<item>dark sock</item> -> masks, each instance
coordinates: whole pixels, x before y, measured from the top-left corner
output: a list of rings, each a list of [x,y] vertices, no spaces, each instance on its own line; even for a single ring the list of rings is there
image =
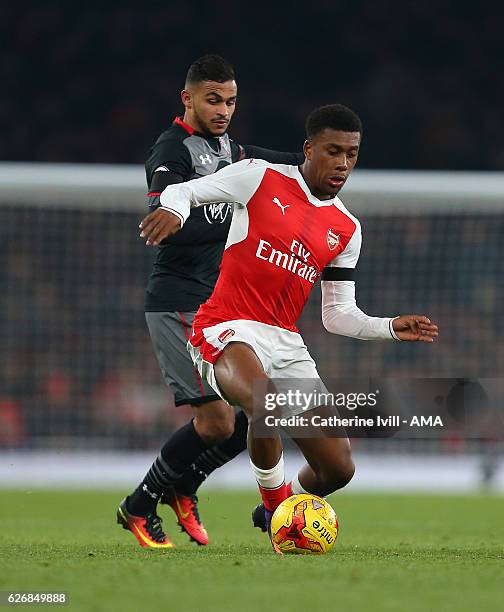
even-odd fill
[[[176,431],[162,448],[159,456],[154,462],[143,480],[132,494],[128,497],[127,504],[128,511],[137,516],[144,516],[155,511],[162,492],[173,486],[195,460],[208,447],[197,433],[192,421]]]
[[[214,470],[228,462],[247,448],[247,440],[248,420],[244,412],[241,411],[236,414],[234,434],[221,443],[214,446],[203,451],[196,460],[184,473],[176,483],[176,490],[183,495],[189,496],[194,495],[201,484]]]

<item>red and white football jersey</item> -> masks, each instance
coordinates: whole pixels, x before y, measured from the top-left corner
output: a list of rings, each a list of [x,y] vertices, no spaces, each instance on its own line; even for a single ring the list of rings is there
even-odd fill
[[[350,214],[338,197],[328,200],[319,200],[311,194],[298,168],[294,166],[271,164],[262,160],[244,160],[227,167],[214,174],[185,183],[168,186],[161,196],[161,203],[164,208],[175,212],[185,220],[192,207],[214,202],[234,202],[233,218],[220,269],[220,275],[211,297],[200,307],[194,322],[195,327],[204,328],[226,321],[241,319],[251,320],[297,332],[296,323],[314,285],[327,265],[354,269],[359,256],[361,244],[361,231],[359,221]]]

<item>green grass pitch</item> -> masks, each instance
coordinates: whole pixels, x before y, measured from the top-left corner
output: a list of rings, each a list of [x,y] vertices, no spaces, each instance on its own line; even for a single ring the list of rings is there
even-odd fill
[[[199,503],[211,540],[210,547],[198,547],[177,530],[169,508],[161,507],[165,527],[178,546],[175,550],[162,551],[142,550],[132,535],[115,524],[115,511],[122,494],[118,492],[42,492],[0,491],[0,591],[68,591],[71,602],[67,609],[90,611],[208,610],[248,612],[314,610],[369,610],[373,612],[497,610],[504,607],[504,498],[488,495],[462,496],[432,496],[341,494],[329,498],[340,519],[340,536],[332,553],[322,557],[280,556],[273,555],[265,536],[250,526],[250,512],[258,497],[253,492],[203,492]]]

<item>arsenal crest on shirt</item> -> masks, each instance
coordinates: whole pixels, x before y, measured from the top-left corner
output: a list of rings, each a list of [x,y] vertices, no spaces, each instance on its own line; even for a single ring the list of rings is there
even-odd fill
[[[235,331],[232,329],[226,329],[225,331],[221,332],[222,333],[218,336],[218,340],[222,343],[224,343],[228,340],[233,336],[235,335]]]
[[[327,240],[328,246],[331,251],[335,249],[339,245],[340,239],[340,235],[335,233],[332,229],[330,227],[327,233]]]

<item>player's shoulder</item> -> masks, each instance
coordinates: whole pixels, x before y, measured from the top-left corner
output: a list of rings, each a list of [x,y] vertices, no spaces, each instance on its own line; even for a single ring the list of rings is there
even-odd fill
[[[155,170],[162,166],[179,175],[185,180],[190,177],[192,166],[192,162],[190,154],[185,142],[191,135],[180,125],[174,123],[159,135],[159,136],[151,148],[145,163],[148,183],[149,183]]]
[[[268,168],[274,165],[264,160],[255,158],[247,158],[237,161],[232,164],[234,170],[241,172],[241,171],[248,172],[264,172]]]
[[[348,209],[339,197],[340,196],[336,196],[334,200],[334,204],[338,210],[347,216],[355,225],[355,231],[361,234],[361,224],[358,218],[351,212]]]
[[[185,141],[191,137],[191,134],[186,131],[182,126],[174,122],[169,127],[160,134],[153,145],[152,149],[175,148],[182,149],[180,148],[185,148]]]
[[[288,164],[270,163],[266,162],[271,170],[279,173],[290,178],[297,179],[299,172],[297,166]]]
[[[245,158],[235,163],[236,166],[246,167],[250,166],[256,168],[260,167],[264,167],[274,165],[262,159],[256,158]]]
[[[268,172],[277,173],[294,179],[295,174],[294,173],[295,167],[281,164],[272,163],[260,158],[246,158],[232,164],[235,173],[239,173],[241,175],[248,175],[260,178],[264,176]]]
[[[233,164],[235,165],[242,164],[242,168],[255,168],[263,173],[268,171],[282,175],[289,178],[296,179],[296,174],[297,170],[296,166],[274,163],[258,158],[247,158]]]

